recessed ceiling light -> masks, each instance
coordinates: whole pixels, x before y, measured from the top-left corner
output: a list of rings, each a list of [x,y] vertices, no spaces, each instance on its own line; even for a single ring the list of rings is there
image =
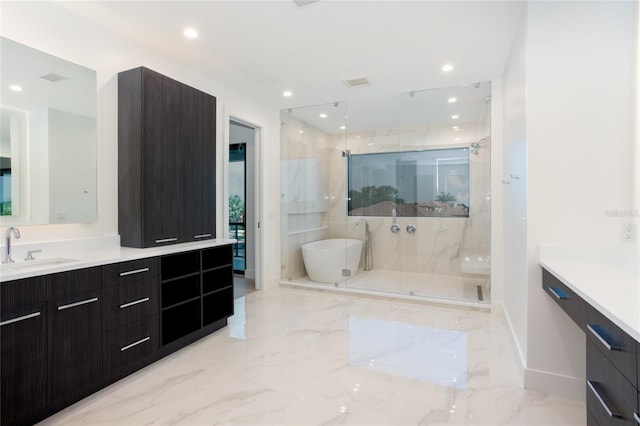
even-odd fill
[[[320,116],[320,118],[327,118],[327,114],[326,113],[322,113],[318,116]]]
[[[451,118],[454,119],[458,119],[459,117],[459,115],[452,115]]]
[[[194,39],[198,37],[198,33],[195,29],[191,28],[186,28],[183,33],[187,38]]]
[[[284,97],[292,97],[293,93],[292,92],[287,90],[288,91],[284,91],[283,94]]]
[[[444,72],[448,72],[452,71],[454,67],[453,66],[452,64],[446,64],[442,66],[442,71]]]
[[[452,128],[454,131],[458,131],[461,129],[457,126],[453,126]]]
[[[448,100],[449,103],[455,103],[457,100],[458,99],[454,97],[450,97]]]
[[[304,130],[300,130],[299,133],[302,134],[304,133]]]
[[[460,141],[460,138],[455,138],[455,141]]]
[[[340,127],[341,130],[345,130],[346,128],[347,127],[343,125],[341,126]]]
[[[8,87],[10,88],[10,90],[18,92],[22,92],[23,90],[23,88],[21,86],[17,85],[12,85]]]

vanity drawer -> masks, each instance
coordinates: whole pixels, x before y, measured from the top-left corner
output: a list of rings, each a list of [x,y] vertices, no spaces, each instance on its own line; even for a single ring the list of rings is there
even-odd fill
[[[120,326],[144,319],[159,312],[159,308],[158,285],[157,278],[150,277],[146,279],[105,288],[104,291],[104,317],[105,331],[111,330]]]
[[[104,353],[104,363],[105,373],[109,374],[125,368],[130,365],[143,360],[151,356],[159,350],[159,324],[158,315],[154,315],[141,321],[135,322],[108,332],[105,336]]]
[[[0,309],[2,312],[26,306],[42,303],[48,298],[47,289],[47,276],[36,277],[21,279],[0,283]]]
[[[583,331],[586,331],[586,303],[567,286],[554,276],[550,272],[543,268],[543,288],[552,298],[569,316]]]
[[[634,414],[637,408],[637,391],[633,386],[602,353],[591,340],[587,340],[587,372],[586,395],[587,407],[600,425],[635,425]]]
[[[586,333],[588,338],[612,363],[634,387],[638,387],[637,359],[636,348],[637,344],[635,340],[597,310],[589,305],[587,308],[587,328]]]
[[[101,267],[94,267],[53,274],[49,276],[50,284],[50,299],[55,299],[71,297],[78,294],[102,288],[102,282]]]
[[[150,278],[151,277],[157,277],[159,274],[159,259],[155,257],[153,258],[149,258],[119,263],[108,265],[103,267],[103,277],[105,286],[124,284]]]

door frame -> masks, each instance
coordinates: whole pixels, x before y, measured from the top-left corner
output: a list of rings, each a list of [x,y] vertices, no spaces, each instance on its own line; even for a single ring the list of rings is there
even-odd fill
[[[223,205],[221,223],[223,238],[229,238],[228,224],[229,216],[229,207],[228,203],[229,191],[229,184],[228,180],[229,168],[230,120],[254,128],[254,147],[255,151],[254,160],[254,219],[252,224],[247,222],[245,226],[246,232],[252,232],[254,238],[255,288],[261,291],[264,287],[264,275],[263,254],[265,250],[264,245],[264,240],[262,236],[263,210],[264,179],[262,175],[264,171],[263,166],[263,127],[242,118],[238,115],[230,113],[226,105],[222,105],[223,131],[222,157],[223,161],[222,174],[221,178],[223,191],[222,200]]]

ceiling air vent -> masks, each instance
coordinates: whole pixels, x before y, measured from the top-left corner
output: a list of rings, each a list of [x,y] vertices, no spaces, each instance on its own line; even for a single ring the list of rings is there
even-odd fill
[[[345,85],[349,88],[356,88],[369,86],[371,85],[367,78],[365,77],[356,77],[358,78],[354,78],[342,80]]]
[[[54,73],[48,73],[48,74],[40,76],[40,78],[47,80],[54,83],[59,81],[67,79],[68,78]]]
[[[307,6],[308,5],[316,2],[320,0],[293,0],[295,4],[299,7]]]

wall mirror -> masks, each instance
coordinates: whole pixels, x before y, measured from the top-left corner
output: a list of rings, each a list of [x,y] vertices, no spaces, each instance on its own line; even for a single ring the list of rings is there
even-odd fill
[[[29,47],[0,36],[0,72],[2,76],[0,106],[0,224],[4,226],[95,222],[97,217],[96,139],[97,87],[95,71]]]

